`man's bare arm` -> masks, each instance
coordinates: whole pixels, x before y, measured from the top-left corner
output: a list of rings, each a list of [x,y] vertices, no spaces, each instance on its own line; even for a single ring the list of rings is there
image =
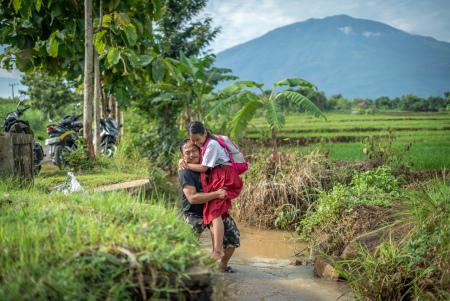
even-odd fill
[[[209,201],[216,199],[226,199],[225,194],[227,189],[223,188],[222,188],[217,191],[206,193],[201,192],[197,192],[196,188],[187,184],[184,184],[183,188],[183,192],[188,200],[190,204],[203,204]]]

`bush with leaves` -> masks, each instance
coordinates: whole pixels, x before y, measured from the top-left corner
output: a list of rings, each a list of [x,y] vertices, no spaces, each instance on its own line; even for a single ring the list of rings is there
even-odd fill
[[[393,205],[392,199],[403,196],[403,192],[399,190],[399,178],[392,175],[390,166],[383,166],[376,169],[365,172],[360,172],[356,171],[350,184],[346,185],[339,183],[336,184],[331,191],[323,191],[312,209],[306,213],[298,224],[297,231],[309,244],[311,249],[314,249],[319,237],[327,233],[333,232],[337,232],[336,226],[342,223],[340,215],[342,210],[349,212],[359,205],[372,205],[384,207],[389,207]]]
[[[412,157],[407,155],[413,143],[409,143],[402,147],[394,145],[395,138],[395,134],[390,131],[386,139],[376,136],[371,135],[367,139],[364,146],[363,151],[365,156],[365,160],[373,164],[375,167],[384,165],[388,165],[398,173],[410,171],[411,167],[414,165],[412,161]]]
[[[68,168],[75,171],[82,170],[91,170],[94,168],[94,164],[89,158],[87,154],[86,143],[85,139],[81,137],[79,139],[78,148],[75,150],[69,153],[65,153],[63,154],[65,162],[67,163],[67,168]]]

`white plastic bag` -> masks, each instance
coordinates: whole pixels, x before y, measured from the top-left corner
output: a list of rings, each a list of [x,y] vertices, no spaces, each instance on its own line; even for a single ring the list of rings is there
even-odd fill
[[[76,179],[72,172],[68,172],[67,182],[63,184],[58,186],[54,187],[50,193],[51,194],[58,192],[64,193],[66,195],[71,194],[74,192],[83,192],[85,195],[86,191],[85,190]]]

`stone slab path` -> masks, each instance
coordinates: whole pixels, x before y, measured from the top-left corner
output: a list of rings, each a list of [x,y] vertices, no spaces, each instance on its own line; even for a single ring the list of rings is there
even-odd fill
[[[104,193],[106,192],[123,191],[127,193],[134,194],[144,191],[147,195],[153,189],[152,185],[149,179],[140,179],[142,180],[137,180],[105,186],[99,187],[94,189],[93,192]]]

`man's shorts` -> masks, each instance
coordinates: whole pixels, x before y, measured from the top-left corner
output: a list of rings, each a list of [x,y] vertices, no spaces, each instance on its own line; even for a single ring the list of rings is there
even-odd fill
[[[223,220],[224,224],[224,231],[223,248],[231,248],[236,247],[234,248],[240,247],[240,234],[238,229],[234,221],[231,216]],[[183,218],[186,223],[191,227],[191,229],[196,231],[200,235],[204,230],[207,226],[209,229],[209,225],[205,225],[203,221],[203,216],[195,213],[191,213],[183,213]]]

